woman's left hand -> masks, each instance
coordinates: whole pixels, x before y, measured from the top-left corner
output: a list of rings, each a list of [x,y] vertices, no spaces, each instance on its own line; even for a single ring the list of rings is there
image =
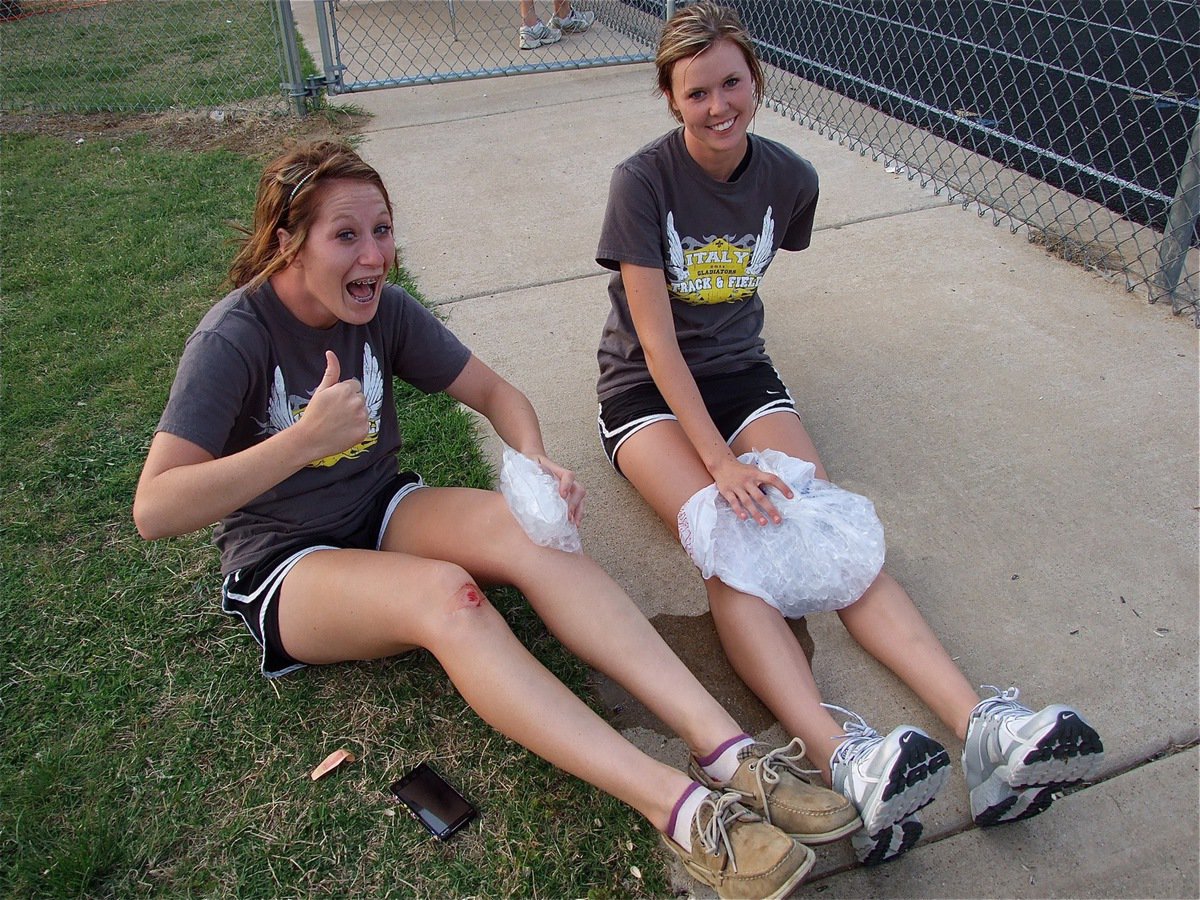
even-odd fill
[[[557,481],[560,496],[566,501],[568,509],[568,520],[573,525],[578,526],[582,518],[583,504],[586,494],[586,489],[576,480],[573,472],[558,465],[546,456],[538,454],[530,457],[546,472],[552,475]]]

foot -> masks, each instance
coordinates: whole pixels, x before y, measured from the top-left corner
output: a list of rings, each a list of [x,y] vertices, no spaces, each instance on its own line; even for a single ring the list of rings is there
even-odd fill
[[[556,28],[550,27],[538,21],[534,26],[521,26],[519,33],[519,49],[524,50],[532,50],[545,45],[557,42],[561,39],[561,31]]]
[[[1019,693],[1015,687],[1003,692],[993,687],[997,695],[979,703],[971,713],[963,754],[963,768],[969,791],[972,816],[978,825],[987,826],[1028,818],[1050,807],[1056,790],[1089,778],[1103,757],[1103,744],[1097,733],[1075,709],[1061,705],[1050,705],[1036,713],[1015,701]]]
[[[885,737],[866,724],[860,716],[847,710],[825,705],[855,717],[844,723],[845,738],[831,757],[832,782],[834,789],[846,795],[860,812],[867,834],[874,835],[906,818],[932,801],[948,776],[950,760],[946,749],[920,729],[907,726],[898,727]]]
[[[773,750],[762,744],[747,745],[739,755],[739,768],[728,782],[720,783],[707,775],[693,756],[688,772],[693,778],[711,789],[736,792],[742,804],[785,833],[804,844],[821,844],[839,839],[859,830],[862,824],[855,808],[844,795],[812,783],[810,776],[816,773],[803,769],[799,764],[806,751],[803,744],[797,737],[787,745]]]
[[[798,885],[814,864],[815,856],[809,848],[795,841],[741,805],[737,793],[713,791],[701,804],[692,825],[692,849],[687,851],[664,835],[664,842],[681,860],[685,868],[693,878],[713,888],[721,898],[782,898]]]
[[[908,851],[919,839],[923,831],[923,825],[916,814],[912,814],[873,834],[869,834],[864,828],[850,839],[859,862],[865,866],[877,865],[893,859]]]
[[[559,29],[562,33],[573,34],[586,32],[591,26],[595,20],[595,13],[591,11],[578,11],[572,6],[570,14],[565,17],[552,17],[549,24],[551,28]]]

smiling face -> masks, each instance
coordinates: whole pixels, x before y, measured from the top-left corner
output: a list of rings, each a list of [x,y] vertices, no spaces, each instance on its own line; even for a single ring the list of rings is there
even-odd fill
[[[304,324],[317,328],[330,328],[338,321],[359,325],[368,323],[375,315],[386,275],[396,256],[391,217],[384,196],[373,183],[349,179],[331,179],[319,187],[318,209],[301,247],[287,267],[271,277],[271,284],[286,307]],[[286,250],[293,236],[282,227],[277,233],[281,250]]]
[[[667,95],[668,102],[683,120],[685,143],[690,155],[705,171],[717,180],[726,180],[744,156],[747,145],[747,129],[756,111],[755,87],[750,68],[741,49],[730,40],[719,40],[697,55],[675,61],[671,73],[671,88]]]

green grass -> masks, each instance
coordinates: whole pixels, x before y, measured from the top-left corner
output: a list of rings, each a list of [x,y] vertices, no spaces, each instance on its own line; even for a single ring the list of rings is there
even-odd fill
[[[4,89],[0,102],[4,109],[16,111],[147,111],[227,105],[256,98],[272,98],[282,105],[280,59],[269,0],[107,0],[0,23],[0,36],[4,49]],[[51,8],[35,1],[25,4],[31,10]]]
[[[154,149],[140,139],[71,141],[44,137],[0,136],[5,172],[0,188],[0,256],[3,260],[0,554],[0,896],[614,896],[667,893],[654,832],[626,807],[554,769],[492,731],[468,708],[428,653],[406,659],[308,669],[272,683],[258,675],[256,648],[246,631],[218,611],[218,560],[205,534],[148,544],[138,539],[129,514],[134,485],[185,337],[220,292],[229,250],[227,220],[248,221],[259,163],[228,152],[186,153]],[[397,398],[407,445],[401,462],[435,483],[488,485],[492,476],[467,415],[445,396],[426,397],[402,386]],[[431,760],[482,809],[481,819],[447,845],[430,838],[388,797],[388,784],[420,760]],[[587,670],[551,639],[519,595],[510,590],[491,594],[521,639],[580,695],[586,695]],[[309,769],[338,746],[352,749],[360,760],[314,784]],[[629,866],[638,865],[646,881],[634,882]]]

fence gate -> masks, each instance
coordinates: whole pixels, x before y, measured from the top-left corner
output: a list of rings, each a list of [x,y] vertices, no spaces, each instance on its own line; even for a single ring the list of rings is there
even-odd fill
[[[519,50],[520,13],[517,0],[314,0],[315,28],[322,56],[323,76],[308,82],[333,94],[536,72],[598,67],[652,61],[654,45],[663,20],[663,3],[638,4],[609,0],[580,4],[597,15],[594,24],[583,34],[563,34],[561,41],[531,50]],[[552,0],[538,0],[533,7],[544,22],[552,13]]]
[[[723,0],[739,11],[766,66],[766,105],[875,158],[984,215],[986,210],[1062,257],[1123,280],[1179,312],[1190,308],[1200,322],[1200,8],[1195,0],[964,0],[918,3],[901,0]],[[650,61],[663,22],[675,10],[675,0],[578,0],[579,8],[596,13],[592,28],[533,50],[519,50],[519,0],[278,0],[294,98],[303,106],[303,96]],[[322,75],[303,80],[294,41],[297,29],[313,52],[320,46]],[[538,14],[549,17],[553,0],[535,0]]]

